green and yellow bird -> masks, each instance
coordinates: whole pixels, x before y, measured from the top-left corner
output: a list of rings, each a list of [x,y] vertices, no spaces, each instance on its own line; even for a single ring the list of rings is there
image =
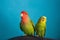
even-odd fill
[[[22,11],[21,13],[21,17],[20,28],[27,36],[34,36],[34,24],[29,17],[27,12],[26,11]]]
[[[45,36],[46,30],[46,22],[47,18],[45,16],[41,16],[35,26],[36,34],[38,36],[43,38]]]

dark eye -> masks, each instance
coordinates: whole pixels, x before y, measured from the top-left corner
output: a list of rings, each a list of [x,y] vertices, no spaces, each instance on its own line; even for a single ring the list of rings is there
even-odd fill
[[[28,15],[26,12],[25,15]]]
[[[45,19],[41,20],[44,21],[44,20]]]
[[[42,18],[42,21],[44,21],[44,18]]]

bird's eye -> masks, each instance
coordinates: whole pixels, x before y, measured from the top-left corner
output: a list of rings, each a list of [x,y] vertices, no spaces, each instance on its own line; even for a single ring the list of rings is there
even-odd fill
[[[44,19],[41,20],[44,21]]]
[[[25,15],[28,15],[26,12]]]
[[[45,18],[42,18],[42,20],[43,22]]]

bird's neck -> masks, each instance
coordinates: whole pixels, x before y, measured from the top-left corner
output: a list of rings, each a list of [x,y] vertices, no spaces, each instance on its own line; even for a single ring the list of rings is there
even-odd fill
[[[25,23],[26,23],[30,20],[29,19],[28,17],[24,17],[23,19],[22,17],[22,21]]]
[[[46,23],[45,22],[41,22],[42,25],[46,25]]]

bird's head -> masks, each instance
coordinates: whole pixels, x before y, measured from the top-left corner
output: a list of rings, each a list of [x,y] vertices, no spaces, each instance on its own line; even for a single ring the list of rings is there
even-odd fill
[[[28,13],[24,11],[22,11],[21,14],[21,18],[23,18],[23,19],[28,17]]]
[[[21,14],[21,20],[26,23],[27,21],[28,23],[29,18],[28,13],[26,11],[22,11]]]
[[[46,18],[47,20],[46,16],[41,16],[41,17],[40,21],[44,23],[46,23]]]

